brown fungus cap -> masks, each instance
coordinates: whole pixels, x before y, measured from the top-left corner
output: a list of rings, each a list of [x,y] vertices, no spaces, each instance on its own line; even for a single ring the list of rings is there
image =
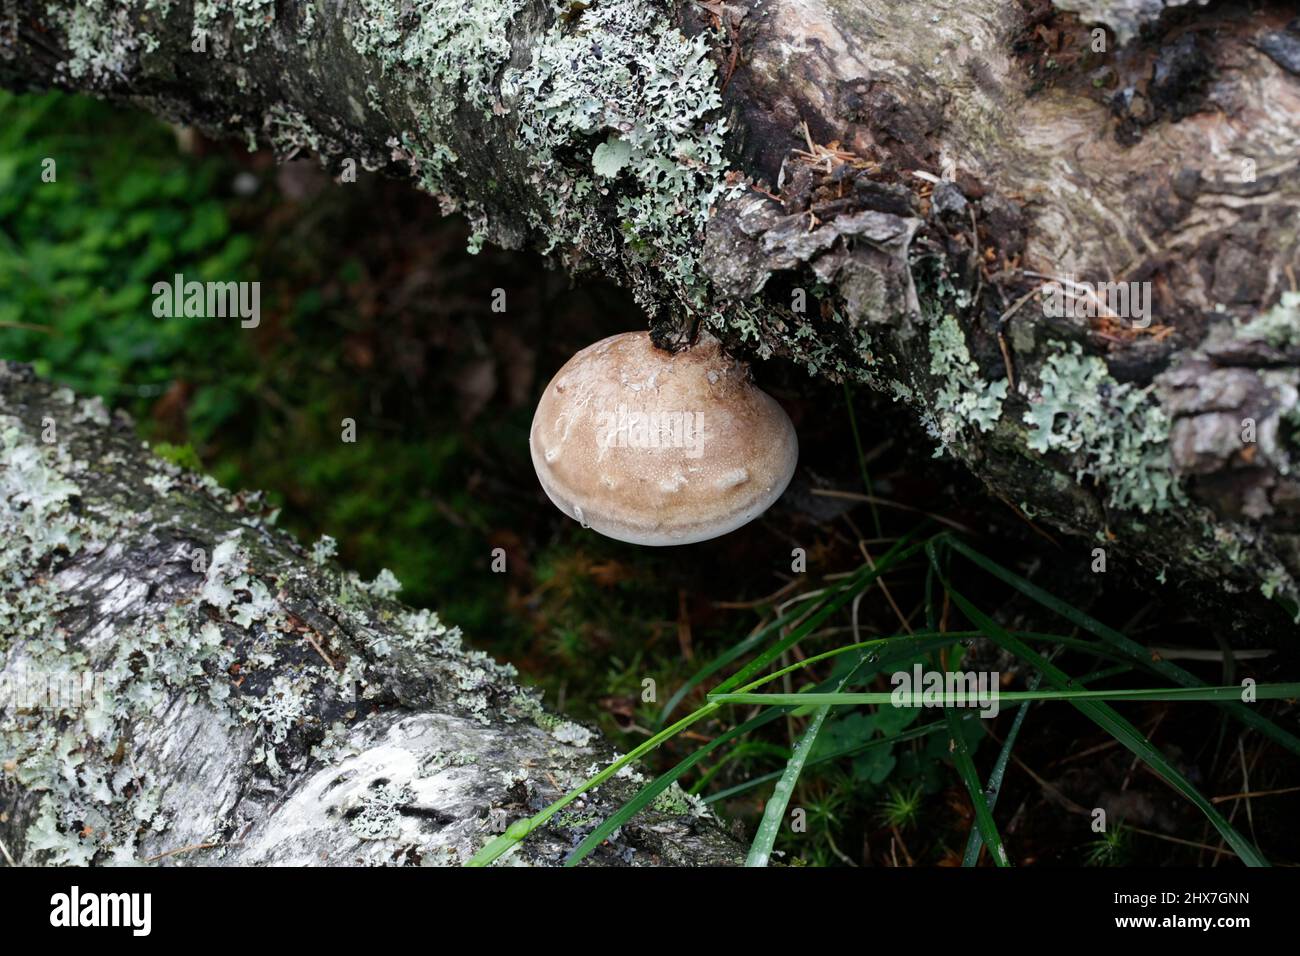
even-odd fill
[[[799,451],[793,425],[778,403],[751,383],[747,366],[727,356],[716,339],[703,332],[695,346],[674,354],[654,347],[647,332],[630,332],[609,337],[579,352],[555,375],[539,402],[530,431],[530,450],[538,477],[549,498],[564,512],[607,537],[643,545],[689,544],[723,535],[756,518],[780,497],[793,475]]]

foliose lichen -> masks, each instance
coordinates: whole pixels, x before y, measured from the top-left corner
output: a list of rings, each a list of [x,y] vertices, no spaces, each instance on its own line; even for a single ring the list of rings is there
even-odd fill
[[[132,20],[134,0],[81,0],[71,3],[59,1],[47,5],[46,13],[62,31],[66,39],[68,59],[59,64],[59,70],[65,72],[74,80],[98,86],[122,79],[140,44]]]
[[[547,210],[533,213],[533,225],[550,238],[551,248],[562,243],[599,254],[608,244],[594,207],[614,196],[624,243],[687,290],[699,288],[697,235],[709,218],[709,210],[728,190],[721,98],[705,35],[688,38],[675,28],[658,5],[634,0],[611,0],[584,8],[576,19],[559,16],[535,45],[532,61],[527,67],[506,69],[501,82],[503,99],[518,111],[518,140],[529,159],[533,182],[554,184],[546,193]],[[576,149],[587,158],[584,170],[562,156]]]
[[[938,454],[958,441],[963,428],[972,427],[981,432],[991,431],[1001,418],[1003,403],[1007,395],[1008,385],[1006,380],[986,381],[970,355],[964,334],[955,317],[949,314],[944,316],[932,329],[930,339],[930,371],[939,381],[933,408],[933,429],[940,441]]]
[[[1300,347],[1300,292],[1289,291],[1283,293],[1278,303],[1270,309],[1255,316],[1233,329],[1233,336],[1240,340],[1261,341],[1277,348]]]
[[[360,54],[377,57],[381,70],[410,76],[440,97],[428,107],[451,113],[463,99],[489,114],[497,95],[496,79],[511,55],[509,25],[527,5],[517,0],[417,0],[413,3],[399,5],[386,0],[360,0],[360,14],[352,26],[353,45]]]
[[[1076,480],[1094,479],[1104,487],[1108,504],[1115,508],[1145,512],[1164,511],[1186,499],[1174,476],[1168,445],[1170,422],[1166,411],[1152,399],[1153,385],[1142,388],[1113,379],[1105,362],[1096,356],[1084,356],[1077,342],[1049,356],[1038,375],[1038,384],[1029,394],[1030,407],[1022,419],[1031,428],[1026,445],[1038,453],[1056,452],[1071,456]]]
[[[317,543],[310,566],[286,565],[283,551],[268,547],[274,515],[256,493],[231,494],[206,477],[151,455],[130,459],[122,452],[128,437],[100,444],[110,417],[99,400],[82,402],[65,389],[50,392],[48,412],[34,424],[0,413],[0,645],[6,681],[0,681],[0,766],[21,788],[39,795],[39,806],[25,836],[24,858],[54,863],[137,862],[141,840],[167,831],[172,822],[161,808],[168,782],[136,750],[187,708],[199,708],[201,722],[251,746],[250,757],[266,785],[275,786],[287,770],[330,759],[345,738],[346,723],[358,716],[357,699],[417,702],[431,691],[454,698],[468,715],[487,723],[494,697],[515,694],[514,670],[462,645],[461,635],[430,611],[412,611],[390,601],[400,584],[388,571],[367,583],[328,567],[333,542]],[[93,692],[24,707],[14,675],[39,683],[93,675]],[[144,548],[165,586],[162,612],[151,604],[155,585],[118,570],[99,570],[122,547]],[[192,500],[209,502],[235,526],[197,548],[175,538],[215,534],[193,526]],[[66,618],[97,592],[92,619],[68,630]],[[328,638],[295,616],[306,608],[332,629]],[[102,493],[106,473],[121,491]],[[340,584],[338,600],[329,597],[329,581]],[[128,474],[148,491],[129,491]],[[295,734],[311,746],[285,746]],[[302,604],[303,593],[315,594],[316,605]]]

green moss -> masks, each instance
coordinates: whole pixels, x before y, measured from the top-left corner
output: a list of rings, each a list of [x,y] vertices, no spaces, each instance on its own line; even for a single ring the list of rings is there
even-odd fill
[[[203,466],[193,446],[188,443],[177,445],[166,442],[158,442],[151,447],[154,454],[166,461],[180,468],[195,472],[203,472]]]
[[[540,697],[536,691],[521,691],[510,701],[514,710],[531,720],[558,741],[572,746],[583,747],[590,742],[594,734],[580,725],[544,710],[541,705]]]
[[[672,816],[680,816],[689,815],[697,817],[703,817],[709,813],[707,806],[700,797],[688,793],[682,789],[678,783],[675,782],[657,796],[651,804],[652,809],[661,813]]]
[[[594,813],[583,813],[566,809],[557,814],[551,822],[552,826],[562,829],[575,830],[586,830],[594,827],[601,822],[601,815]]]

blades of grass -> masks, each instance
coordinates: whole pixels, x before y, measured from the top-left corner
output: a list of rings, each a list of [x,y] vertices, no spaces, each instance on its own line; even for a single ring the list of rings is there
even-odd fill
[[[1268,866],[1267,861],[1168,760],[1161,751],[1156,748],[1131,724],[1108,705],[1095,700],[1073,699],[1071,703],[1141,759],[1156,773],[1199,808],[1243,861],[1249,866]],[[1010,634],[943,581],[944,586],[961,611],[995,643],[1039,669],[1048,683],[1059,689],[1066,689],[1071,682],[1070,677]]]
[[[878,638],[839,647],[808,657],[789,665],[747,685],[745,689],[752,689],[809,666],[854,651],[875,652],[876,658],[865,661],[871,665],[869,670],[863,670],[864,662],[859,662],[852,672],[867,677],[875,674],[889,663],[919,655],[935,648],[946,646],[979,634],[978,631],[936,633],[924,632]]]
[[[687,695],[707,678],[760,645],[771,634],[812,612],[813,608],[803,608],[777,618],[747,636],[704,666],[689,678],[669,697],[656,720],[656,728],[662,727],[667,719]],[[837,584],[830,594],[850,585],[851,578]],[[822,600],[829,595],[823,593]]]
[[[1204,682],[1191,673],[1168,661],[1152,659],[1150,650],[1118,631],[1104,624],[1003,567],[954,536],[942,535],[944,543],[954,551],[963,555],[979,567],[1038,603],[1108,643],[1148,670],[1154,671],[1183,686],[1203,686]],[[1300,738],[1286,731],[1240,702],[1223,702],[1222,707],[1237,719],[1295,754],[1300,756]]]
[[[575,866],[614,832],[648,806],[655,798],[693,766],[717,748],[788,713],[790,707],[774,707],[725,732],[695,751],[672,768],[644,787],[613,814],[594,829],[566,858],[565,866]],[[793,664],[745,686],[757,687],[814,663],[851,650],[860,650],[864,660],[870,648],[888,643],[893,639],[881,638],[838,649]],[[843,681],[829,679],[817,687],[843,686]],[[850,670],[846,680],[861,667],[862,660]],[[906,641],[911,638],[895,638]]]
[[[1091,672],[1075,680],[1077,684],[1085,685],[1129,673],[1134,669],[1132,665],[1121,664]]]
[[[769,648],[718,687],[717,691],[727,691],[750,679],[792,646],[800,641],[819,626],[824,620],[844,606],[892,566],[912,556],[924,547],[924,541],[907,547],[908,536],[904,536],[879,559],[875,563],[874,567],[865,565],[850,579],[852,586],[841,591],[790,633]]]
[[[714,750],[784,715],[788,708],[773,708],[725,732],[694,751],[675,766],[642,788],[626,803],[594,829],[565,859],[565,867],[575,866],[617,830],[645,809],[665,790]]]
[[[1003,743],[990,774],[987,788],[988,806],[990,812],[995,809],[1011,752],[1030,706],[1030,702],[1024,702],[1013,719],[1012,725]],[[980,829],[976,827],[971,830],[963,858],[963,867],[973,867],[977,865],[981,849],[984,843]],[[1041,680],[1041,673],[1035,672],[1027,682],[1029,690],[1036,690]]]
[[[766,867],[784,819],[786,808],[812,748],[831,709],[830,704],[816,709],[787,764],[764,809],[764,814],[746,858],[745,867]]]
[[[766,867],[785,816],[786,807],[832,705],[817,707],[793,752],[764,809],[764,813],[746,858],[746,867]],[[837,681],[836,690],[841,690],[868,660],[869,649],[858,653],[857,662]]]
[[[658,726],[662,726],[688,693],[708,678],[736,659],[756,648],[773,633],[778,633],[793,620],[801,620],[802,624],[796,631],[801,635],[784,646],[796,643],[817,627],[832,614],[852,600],[894,563],[902,561],[916,553],[920,544],[902,554],[897,552],[919,531],[915,529],[897,540],[892,547],[881,556],[874,569],[865,564],[834,588],[820,596],[818,605],[780,617],[741,640],[694,674],[670,696],[659,713]],[[731,677],[732,687],[760,671],[773,659],[780,656],[782,648],[763,661]],[[803,626],[809,622],[809,615],[815,615],[815,620],[803,631]]]
[[[1066,701],[1074,703],[1109,701],[1140,701],[1144,702],[1177,701],[1217,702],[1240,698],[1242,688],[1235,686],[1222,687],[1115,689],[1090,690],[1074,688],[1028,691],[998,691],[982,700],[978,695],[955,694],[947,705],[972,708],[989,703],[1012,703],[1030,701]],[[923,707],[922,690],[914,691],[904,699],[895,700],[896,691],[867,692],[785,693],[734,692],[707,696],[710,703],[777,705],[830,706],[876,704],[894,704],[900,707]],[[1300,698],[1300,682],[1257,684],[1253,691],[1258,700]],[[1021,644],[1037,660],[1043,659],[1025,645]]]
[[[760,760],[765,758],[782,762],[789,758],[791,751],[790,747],[762,740],[751,739],[741,741],[729,750],[724,756],[720,756],[708,769],[702,772],[696,783],[692,784],[691,789],[699,788],[699,782],[709,779],[735,762],[749,759]]]
[[[927,736],[947,727],[946,721],[935,721],[885,737],[880,737],[829,753],[808,761],[806,766],[810,767],[857,755],[866,751]],[[748,780],[705,797],[703,802],[710,804],[724,800],[779,778],[784,771],[778,770]]]
[[[945,708],[945,719],[949,730],[950,748],[956,769],[970,796],[977,824],[971,833],[978,832],[987,846],[996,865],[1000,867],[1010,867],[1010,862],[996,827],[987,798],[972,759],[955,708]]]
[[[490,841],[467,862],[466,866],[477,867],[489,865],[522,840],[583,793],[597,786],[612,776],[625,766],[648,753],[690,725],[717,710],[720,705],[706,704],[669,727],[652,736],[627,754],[615,760],[608,766],[530,818],[519,820],[509,826],[505,832]]]
[[[690,755],[669,771],[647,785],[617,811],[594,829],[566,860],[566,866],[578,863],[612,833],[646,807],[653,799],[705,756],[718,747],[788,712],[789,708],[777,706],[728,731]],[[746,685],[744,689],[752,689],[813,664],[850,651],[861,651],[865,660],[872,648],[882,650],[882,657],[901,651],[904,644],[913,655],[937,636],[920,634],[876,639],[831,650],[788,666]],[[595,784],[590,781],[543,812],[547,817],[534,825],[533,830],[558,809]],[[955,632],[938,636],[943,643],[950,643],[974,632]],[[860,660],[849,672],[849,677],[860,670],[864,663]],[[816,688],[831,687],[837,683],[830,678]],[[875,668],[883,667],[883,661],[871,662]],[[674,727],[683,727],[681,720]],[[706,705],[711,710],[715,705]]]
[[[1021,704],[991,772],[987,789],[990,810],[995,809],[1011,752],[1031,702],[1025,702]],[[977,827],[971,831],[963,858],[963,867],[973,867],[977,865],[980,849],[984,845]],[[1083,684],[1132,671],[1131,665],[1121,665],[1086,675],[1078,680]],[[1041,681],[1042,673],[1035,671],[1027,682],[1030,690],[1037,689]]]
[[[788,760],[791,752],[789,748],[758,741],[749,740],[740,742],[728,751],[724,756],[702,772],[685,791],[692,795],[698,795],[706,791],[713,779],[731,764],[746,758],[767,756],[779,760]]]
[[[493,862],[583,793],[599,785],[625,766],[645,755],[682,730],[718,709],[722,704],[708,703],[650,738],[603,770],[532,817],[514,822],[507,830],[484,846],[469,862],[468,866],[485,866]],[[798,669],[839,654],[872,646],[903,645],[905,641],[914,643],[910,653],[917,653],[927,640],[939,639],[934,643],[947,643],[969,636],[974,632],[953,632],[942,635],[921,634],[862,642],[808,658],[747,685],[741,690],[749,690]],[[902,560],[924,544],[918,544],[896,558]],[[886,568],[883,555],[872,574],[878,573]],[[642,808],[643,804],[623,819],[629,819]],[[617,824],[605,831],[606,836],[621,824]],[[601,832],[610,821],[606,821],[595,833]],[[602,836],[582,856],[606,837]],[[620,817],[627,805],[614,816]],[[895,547],[905,544],[905,537]],[[895,646],[891,651],[903,649]],[[662,785],[670,785],[672,779]]]

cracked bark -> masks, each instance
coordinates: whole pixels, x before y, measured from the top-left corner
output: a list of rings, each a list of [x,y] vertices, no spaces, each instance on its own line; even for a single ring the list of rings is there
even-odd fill
[[[384,586],[359,582],[273,526],[258,495],[235,494],[152,455],[126,417],[37,379],[26,366],[0,362],[0,843],[12,860],[30,863],[155,862],[170,865],[444,865],[461,863],[505,826],[542,808],[614,756],[598,735],[547,712],[513,681],[514,671],[462,646],[458,632],[391,599]],[[742,845],[677,791],[624,828],[590,858],[594,865],[730,865],[743,860]],[[635,791],[635,780],[617,777],[526,840],[505,862],[552,866]]]
[[[1297,240],[1300,30],[1288,5],[1125,0],[955,0],[938,6],[809,0],[671,5],[604,0],[592,5],[496,0],[228,4],[209,17],[207,50],[193,52],[194,3],[132,1],[92,7],[74,24],[62,4],[15,0],[0,49],[0,83],[92,90],[207,129],[269,144],[285,155],[312,149],[335,169],[347,158],[414,179],[466,213],[489,241],[548,249],[570,270],[600,269],[635,290],[664,344],[698,318],[739,352],[790,357],[818,375],[864,379],[913,406],[924,426],[1003,498],[1036,519],[1124,553],[1243,629],[1235,639],[1255,640],[1262,625],[1290,629],[1281,605],[1300,599],[1300,491],[1293,459],[1300,347]],[[624,171],[593,177],[594,150],[648,122],[705,143],[725,119],[726,176],[688,150],[667,151],[664,181],[684,172],[692,190],[718,185],[706,222],[684,234],[646,227],[634,204],[681,214],[680,198]],[[645,62],[617,62],[674,35],[707,38],[720,104],[706,111],[681,110],[671,83],[649,96]],[[1050,278],[1151,284],[1151,327],[1104,316],[1048,315],[1035,293]],[[551,107],[562,79],[541,73],[534,88],[516,81],[560,49],[576,76],[624,70],[626,104],[604,87],[577,114]],[[795,289],[809,293],[807,310],[792,307]],[[1106,52],[1091,50],[1100,24]]]

